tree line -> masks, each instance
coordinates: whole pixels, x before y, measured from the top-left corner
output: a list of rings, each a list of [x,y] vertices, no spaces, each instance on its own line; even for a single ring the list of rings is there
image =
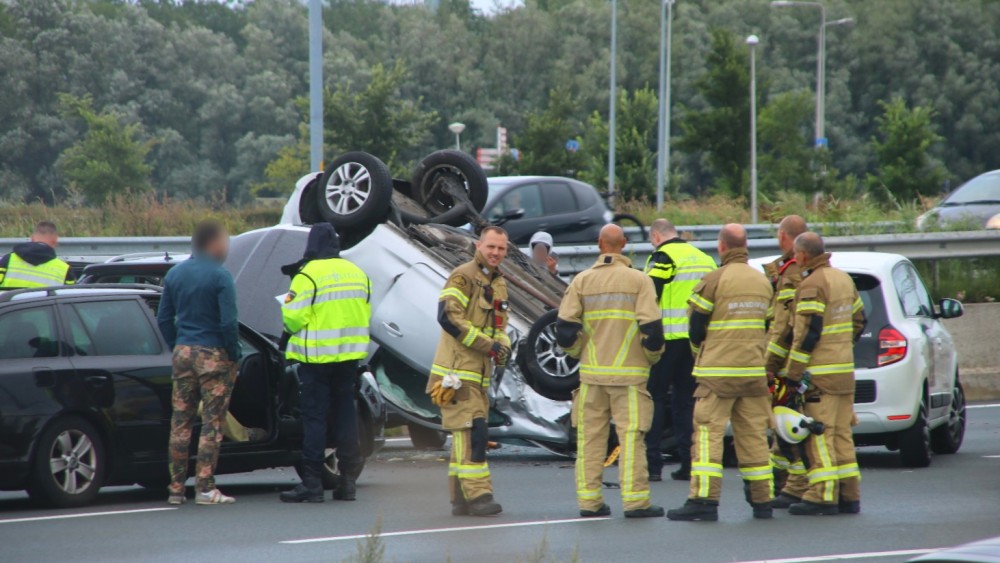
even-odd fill
[[[297,0],[214,1],[120,0],[1,0],[0,15],[0,198],[5,200],[82,201],[99,204],[111,194],[152,190],[173,197],[246,201],[256,195],[283,195],[308,168],[306,133],[308,68],[307,9]],[[685,197],[716,193],[739,196],[747,191],[749,154],[749,54],[743,38],[757,33],[759,171],[763,198],[776,198],[788,191],[900,202],[938,193],[978,173],[1000,166],[1000,3],[983,0],[940,2],[936,0],[830,0],[824,3],[829,19],[853,18],[854,25],[827,28],[827,150],[812,149],[818,10],[773,7],[765,0],[679,0],[674,7],[671,196]],[[395,4],[369,0],[329,0],[324,7],[326,159],[345,150],[367,150],[381,157],[403,178],[419,157],[455,142],[447,123],[464,122],[463,147],[494,147],[498,124],[508,129],[519,159],[506,154],[494,173],[561,174],[607,186],[609,10],[606,0],[526,0],[525,6],[487,14],[474,11],[466,0],[441,0],[435,11],[422,4]],[[629,198],[652,198],[655,182],[660,2],[619,0],[616,187]]]

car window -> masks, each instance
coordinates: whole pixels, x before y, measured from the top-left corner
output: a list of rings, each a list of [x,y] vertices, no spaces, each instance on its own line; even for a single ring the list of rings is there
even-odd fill
[[[522,218],[534,218],[542,216],[543,209],[539,187],[537,184],[528,184],[513,189],[504,195],[501,199],[498,204],[494,206],[489,215],[490,219],[494,220],[503,216],[504,214],[517,209],[523,209],[524,211]]]
[[[578,204],[581,209],[587,209],[593,206],[597,203],[598,196],[594,188],[586,184],[578,183],[574,183],[572,186],[572,190],[576,198]]]
[[[145,284],[161,286],[163,285],[161,276],[150,274],[137,274],[133,275],[113,275],[95,276],[87,279],[87,283],[109,283],[132,284]]]
[[[893,282],[905,316],[930,316],[934,313],[930,298],[922,282],[914,269],[908,264],[904,263],[897,266],[893,271]]]
[[[94,345],[93,340],[76,311],[71,307],[62,309],[69,331],[69,343],[72,348],[75,355],[82,356],[91,356],[96,354],[96,350]]]
[[[981,201],[996,201],[1000,200],[1000,174],[989,173],[974,178],[963,185],[944,201],[945,204],[958,204]]]
[[[561,182],[550,182],[542,185],[541,194],[543,207],[545,215],[553,215],[574,213],[579,210],[576,200],[568,184]]]
[[[116,301],[100,301],[72,304],[87,332],[92,336],[94,354],[104,356],[141,355],[155,355],[161,352],[160,341],[148,320],[142,305],[134,300],[120,300]]]
[[[51,307],[47,306],[15,310],[0,316],[0,359],[41,358],[55,357],[59,355],[59,345],[56,327]]]

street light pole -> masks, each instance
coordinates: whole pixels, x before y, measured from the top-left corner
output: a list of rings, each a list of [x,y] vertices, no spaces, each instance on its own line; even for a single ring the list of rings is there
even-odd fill
[[[615,163],[616,151],[615,147],[616,135],[616,66],[617,44],[617,0],[611,0],[611,26],[610,49],[610,89],[609,112],[609,141],[608,164],[608,186],[609,202],[613,202],[613,197],[615,193]]]
[[[657,211],[662,213],[665,196],[665,186],[668,180],[670,156],[670,110],[671,88],[670,80],[671,72],[672,6],[675,0],[662,0],[661,19],[659,106],[658,151],[657,160]]]
[[[322,10],[322,0],[309,0],[308,15],[309,63],[310,135],[310,165],[312,171],[320,171],[323,167],[323,85]]]
[[[751,166],[750,188],[751,224],[758,224],[757,195],[757,168],[756,131],[756,78],[755,57],[756,47],[759,42],[759,38],[755,35],[751,35],[747,37],[746,42],[749,47],[750,53],[750,168]]]
[[[455,135],[456,142],[455,143],[455,149],[461,151],[460,134],[464,131],[466,127],[464,123],[458,122],[452,122],[448,127],[451,132]]]
[[[825,6],[819,2],[788,0],[776,0],[771,2],[772,7],[810,7],[819,9],[820,15],[820,22],[817,40],[816,100],[815,131],[815,148],[826,148],[828,144],[825,134],[825,97],[826,37],[826,30],[828,26],[848,24],[854,22],[853,18],[843,18],[830,22],[826,21]]]

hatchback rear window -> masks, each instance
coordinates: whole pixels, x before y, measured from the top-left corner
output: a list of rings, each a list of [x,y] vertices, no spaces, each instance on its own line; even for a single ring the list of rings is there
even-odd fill
[[[864,310],[867,322],[860,338],[854,347],[855,367],[860,368],[872,368],[877,367],[879,349],[878,332],[883,328],[888,325],[888,321],[883,293],[880,281],[873,276],[861,274],[850,274],[864,305]]]

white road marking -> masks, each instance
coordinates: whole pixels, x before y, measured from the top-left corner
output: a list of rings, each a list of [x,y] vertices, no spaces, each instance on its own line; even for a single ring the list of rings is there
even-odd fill
[[[154,508],[127,510],[95,512],[34,517],[4,519],[0,519],[0,524],[4,524],[30,522],[65,519],[114,515],[142,513],[149,512],[168,511],[177,510],[173,507],[165,507],[161,508]]]
[[[580,518],[553,520],[521,522],[487,525],[443,528],[388,532],[379,533],[380,538],[403,536],[484,530],[536,526],[603,521],[611,519],[602,517],[600,518]],[[302,544],[364,539],[370,534],[357,534],[353,535],[337,536],[281,541],[282,544]]]
[[[818,556],[811,556],[794,558],[772,559],[749,561],[744,561],[739,563],[812,563],[819,562],[875,558],[908,556],[921,555],[937,551],[944,548],[936,549],[919,549],[888,551],[859,553],[841,554]]]
[[[967,405],[966,408],[968,409],[991,408],[996,408],[1000,407],[1000,403],[996,403],[994,404],[987,404]]]
[[[1000,458],[1000,455],[986,455],[981,457],[984,457],[982,458],[993,459]]]

